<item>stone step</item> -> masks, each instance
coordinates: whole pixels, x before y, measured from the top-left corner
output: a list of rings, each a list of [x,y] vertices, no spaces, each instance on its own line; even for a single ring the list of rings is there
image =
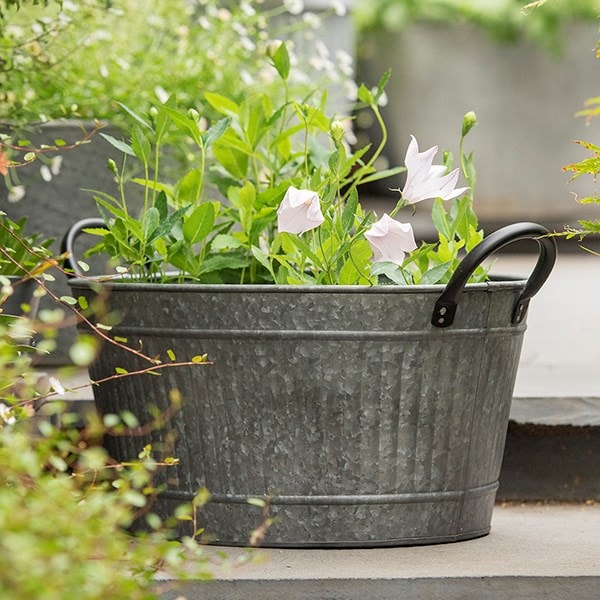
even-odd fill
[[[598,600],[600,587],[600,505],[515,505],[497,506],[493,515],[491,535],[474,540],[431,546],[375,549],[260,549],[251,551],[251,561],[241,562],[249,556],[245,549],[207,547],[206,552],[215,559],[214,580],[210,582],[190,581],[168,590],[169,580],[163,575],[159,576],[159,589],[168,588],[160,596],[161,600],[198,600],[208,598],[212,600],[322,599],[333,600],[402,600],[406,599],[449,600],[561,600],[565,599]],[[225,568],[219,567],[222,552],[226,555]]]

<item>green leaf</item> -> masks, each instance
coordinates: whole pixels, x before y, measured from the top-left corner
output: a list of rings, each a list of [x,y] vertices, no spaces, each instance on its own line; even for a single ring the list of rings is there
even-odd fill
[[[155,208],[158,210],[161,222],[165,220],[168,216],[168,206],[166,193],[162,189],[158,195],[154,203]]]
[[[233,255],[219,254],[220,255],[211,256],[202,263],[201,267],[201,271],[203,274],[226,269],[240,269],[248,266],[248,260],[237,255]]]
[[[363,84],[361,84],[358,89],[357,98],[362,102],[370,106],[376,105],[376,103],[372,94],[370,90]]]
[[[384,90],[390,79],[392,74],[391,69],[387,69],[382,75],[377,85],[377,91],[375,97],[375,101],[378,102],[380,98],[384,91]]]
[[[424,273],[423,274],[419,282],[420,285],[430,285],[438,283],[448,272],[452,266],[453,261],[448,261],[432,268]]]
[[[153,234],[158,227],[161,221],[160,217],[160,213],[156,207],[152,206],[153,207],[148,208],[144,215],[143,220],[143,238],[145,242],[151,240]]]
[[[297,235],[293,234],[285,233],[281,233],[281,238],[285,249],[286,242],[291,244],[300,250],[301,253],[312,261],[316,266],[322,267],[322,262],[320,258],[312,251],[308,243],[301,237]],[[287,250],[285,254],[288,254]]]
[[[403,274],[401,267],[394,263],[386,261],[382,262],[373,263],[371,270],[371,274],[375,276],[383,275],[397,285],[407,285],[407,282]]]
[[[263,508],[267,505],[264,499],[258,498],[250,497],[245,501],[250,505],[251,505]]]
[[[438,198],[434,202],[431,215],[433,223],[437,231],[441,234],[448,238],[450,238],[452,235],[450,231],[447,218],[447,214],[444,206],[443,201]]]
[[[166,105],[162,105],[159,110],[159,114],[166,115],[179,130],[190,136],[200,148],[203,144],[200,131],[199,132],[198,124],[195,120],[189,117],[178,110]]]
[[[240,112],[240,108],[235,102],[220,94],[212,92],[205,92],[204,97],[214,109],[223,114],[228,115],[233,114],[238,115]]]
[[[107,134],[101,133],[99,134],[114,147],[123,153],[127,155],[135,157],[136,155],[134,151],[130,145]]]
[[[359,181],[362,184],[364,184],[372,182],[391,177],[406,171],[406,167],[396,167],[380,171],[367,176]]]
[[[203,140],[205,148],[207,148],[211,145],[224,134],[230,125],[231,121],[231,117],[228,116],[218,121],[215,125],[214,125],[207,130],[203,135]]]
[[[359,201],[359,197],[357,189],[353,186],[350,191],[342,214],[342,220],[343,234],[348,233],[354,222],[357,207]]]
[[[211,250],[226,250],[235,249],[243,246],[244,245],[240,239],[231,235],[225,234],[220,234],[215,237],[211,243]]]
[[[132,130],[131,141],[131,147],[137,157],[142,163],[147,165],[149,163],[150,159],[151,148],[150,143],[146,135],[139,126],[134,126]]]
[[[277,71],[283,80],[287,80],[289,76],[290,68],[290,59],[286,43],[282,42],[272,56],[273,65],[274,65]]]
[[[200,169],[196,168],[186,173],[177,183],[175,187],[175,194],[177,205],[188,204],[196,204],[200,197],[203,185],[203,173]]]
[[[245,153],[240,151],[229,144],[225,145],[220,141],[214,145],[214,156],[229,173],[238,179],[245,179],[248,171],[248,155]]]
[[[205,238],[212,230],[215,220],[215,208],[212,203],[206,202],[195,208],[188,218],[184,221],[183,228],[184,239],[190,244],[196,244]]]
[[[120,102],[118,102],[119,106],[122,108],[133,118],[141,125],[148,129],[152,129],[151,125],[135,112],[127,106],[124,104]]]
[[[354,243],[350,250],[350,256],[346,261],[342,267],[339,274],[338,281],[340,285],[352,285],[361,284],[366,285],[371,283],[369,276],[369,268],[371,263],[372,251],[367,240],[361,239]]]

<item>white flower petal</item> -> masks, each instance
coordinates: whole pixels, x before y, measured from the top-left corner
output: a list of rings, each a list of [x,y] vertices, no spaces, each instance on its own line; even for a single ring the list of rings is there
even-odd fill
[[[368,241],[373,252],[373,258],[374,262],[392,262],[399,265],[403,264],[406,253],[416,249],[417,245],[414,238],[414,234],[411,225],[407,223],[401,223],[395,220],[385,213],[380,220],[373,224],[371,228],[365,233],[365,237]]]
[[[444,165],[433,165],[433,160],[438,150],[437,145],[423,152],[419,152],[417,140],[413,135],[408,147],[405,158],[405,164],[407,168],[407,177],[405,186],[402,192],[402,197],[407,204],[414,204],[426,199],[437,198],[448,200],[461,195],[469,188],[455,188],[460,171],[456,169],[447,174]]]
[[[290,186],[287,191],[277,211],[278,217],[278,231],[296,234],[300,234],[313,229],[321,225],[325,220],[320,207],[320,198],[315,192],[308,190],[303,190]]]

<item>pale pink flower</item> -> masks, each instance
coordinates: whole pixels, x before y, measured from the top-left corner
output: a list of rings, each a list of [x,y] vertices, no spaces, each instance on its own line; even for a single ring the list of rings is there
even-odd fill
[[[405,159],[405,164],[407,168],[407,178],[405,186],[402,192],[402,198],[409,204],[414,204],[426,199],[437,198],[448,200],[459,196],[469,188],[466,187],[455,189],[459,174],[458,168],[446,174],[446,168],[442,165],[433,165],[433,160],[439,149],[435,146],[423,152],[419,152],[417,140],[411,135],[411,141],[408,147]]]
[[[296,234],[300,234],[320,226],[325,220],[321,210],[319,197],[317,193],[309,190],[303,190],[290,186],[287,191],[277,211],[278,217],[278,231]]]
[[[417,245],[415,241],[412,226],[408,223],[401,223],[391,218],[388,214],[384,214],[382,218],[371,226],[371,228],[364,234],[370,245],[373,252],[373,258],[374,262],[392,262],[398,265],[402,265],[406,253],[416,249]]]

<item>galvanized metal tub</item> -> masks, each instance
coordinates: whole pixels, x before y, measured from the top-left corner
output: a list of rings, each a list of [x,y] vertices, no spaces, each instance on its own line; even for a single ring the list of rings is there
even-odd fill
[[[97,406],[103,414],[129,410],[143,420],[149,418],[148,405],[167,410],[170,389],[179,389],[184,405],[163,429],[145,437],[107,437],[105,444],[114,457],[123,461],[137,456],[145,442],[181,459],[178,466],[166,470],[164,490],[155,508],[164,516],[192,498],[200,486],[208,487],[213,496],[200,520],[218,544],[247,545],[250,532],[264,521],[261,509],[248,503],[249,498],[267,499],[272,523],[262,545],[297,547],[367,547],[437,543],[468,539],[488,534],[499,476],[513,388],[524,330],[528,297],[539,289],[553,266],[555,242],[544,237],[538,266],[529,281],[499,281],[464,286],[465,273],[448,286],[314,287],[103,283],[111,310],[121,313],[121,322],[111,333],[127,338],[132,346],[142,342],[145,354],[156,355],[171,349],[180,360],[205,352],[214,365],[164,369],[162,376],[138,376],[106,383],[94,388]],[[116,365],[132,371],[142,365],[117,348],[106,344],[89,372],[94,381],[114,373]],[[478,255],[464,260],[465,272],[507,241],[540,235],[544,229],[527,223],[481,247]],[[78,278],[70,280],[73,295],[94,298],[98,284]]]

